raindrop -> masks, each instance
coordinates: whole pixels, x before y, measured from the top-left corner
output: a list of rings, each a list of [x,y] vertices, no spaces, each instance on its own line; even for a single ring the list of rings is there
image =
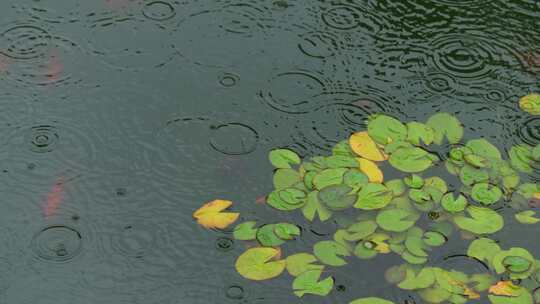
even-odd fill
[[[227,124],[220,125],[214,128],[210,140],[210,145],[217,151],[227,155],[241,155],[251,153],[256,149],[259,139],[259,135],[254,129],[247,125],[240,123],[229,123]]]
[[[228,87],[227,88],[235,86],[239,80],[239,78],[237,75],[229,73],[224,73],[226,74],[221,75],[218,83],[224,87]]]
[[[9,27],[5,31],[0,34],[0,43],[3,47],[2,54],[14,59],[22,59],[20,60],[36,58],[43,55],[47,52],[51,37],[51,35],[44,29],[38,26],[30,24],[16,24]]]
[[[116,195],[119,196],[125,196],[127,193],[127,189],[125,188],[117,188],[116,191]]]
[[[518,134],[520,139],[524,142],[530,145],[534,146],[540,142],[540,118],[536,117],[532,117],[523,123],[518,130]]]
[[[237,285],[232,285],[226,288],[226,297],[230,299],[238,300],[244,298],[244,290],[241,286]]]
[[[152,20],[158,21],[162,21],[170,19],[174,17],[176,13],[174,7],[170,3],[163,1],[153,1],[146,4],[145,5],[142,12],[145,17]]]
[[[58,262],[62,262],[70,260],[80,253],[82,246],[82,236],[76,229],[62,225],[57,225],[55,226],[50,226],[45,228],[36,234],[32,242],[32,248],[35,254],[40,258],[47,261]]]
[[[360,25],[360,16],[361,14],[358,9],[348,6],[337,6],[330,9],[322,14],[322,19],[325,24],[332,28],[343,30],[347,30],[352,29]]]
[[[229,251],[233,249],[234,242],[232,239],[225,237],[221,237],[217,239],[215,245],[217,250],[224,252],[225,252]]]
[[[44,125],[40,126],[32,127],[30,132],[31,150],[40,153],[44,153],[53,151],[59,140],[59,137],[56,131],[56,127]]]

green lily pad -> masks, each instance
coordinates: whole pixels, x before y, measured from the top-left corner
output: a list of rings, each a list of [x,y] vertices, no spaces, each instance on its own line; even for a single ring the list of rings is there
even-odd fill
[[[284,271],[286,264],[286,260],[271,261],[271,259],[276,257],[279,253],[279,250],[269,247],[258,247],[249,249],[239,256],[235,264],[235,267],[239,274],[248,279],[253,280],[264,280],[273,278],[279,275]]]
[[[288,188],[280,190],[276,190],[270,193],[267,199],[267,203],[271,206],[279,210],[286,211],[297,209],[303,207],[306,202],[306,194],[305,192],[295,188]]]
[[[428,259],[427,257],[422,257],[416,256],[408,251],[409,250],[405,250],[401,255],[402,258],[409,263],[414,265],[418,265],[426,263]]]
[[[452,294],[448,291],[437,284],[436,284],[431,287],[421,290],[418,293],[422,299],[429,303],[442,303],[448,299],[449,299]]]
[[[340,256],[350,256],[349,250],[342,245],[337,242],[333,241],[320,241],[314,245],[313,250],[314,250],[314,254],[318,259],[318,260],[327,265],[332,266],[342,266],[348,263]]]
[[[492,286],[495,281],[495,277],[490,274],[485,273],[481,274],[474,274],[470,276],[470,280],[469,281],[474,289],[478,292],[482,292],[488,290],[490,286]]]
[[[338,155],[334,155],[326,158],[326,163],[329,168],[353,168],[358,167],[358,162],[355,157],[349,156]]]
[[[424,187],[433,187],[437,189],[444,194],[445,193],[448,191],[448,188],[445,181],[442,178],[435,176],[427,178],[426,178],[424,183]]]
[[[539,94],[532,93],[527,95],[520,98],[519,103],[519,107],[524,111],[530,114],[535,115],[540,115],[540,94]]]
[[[332,169],[326,169],[318,173],[313,179],[313,183],[316,189],[320,190],[330,185],[343,184],[343,177],[345,173],[348,169],[344,168],[334,168]]]
[[[467,141],[466,147],[470,148],[475,155],[488,159],[501,159],[501,154],[497,147],[496,147],[484,138],[479,139],[475,139]]]
[[[278,246],[284,243],[285,241],[277,236],[275,232],[275,229],[276,225],[274,224],[267,224],[262,226],[257,230],[256,237],[258,241],[262,246],[269,247],[273,247]]]
[[[491,264],[491,261],[496,254],[501,251],[500,246],[494,241],[488,238],[480,238],[473,241],[469,246],[467,253],[469,257],[475,258],[488,264]]]
[[[400,148],[390,155],[389,159],[389,163],[395,168],[401,171],[408,173],[414,173],[421,172],[427,169],[432,165],[434,160],[436,160],[436,156],[432,155],[426,151],[422,149],[417,147],[411,148]]]
[[[384,147],[384,152],[389,155],[393,153],[397,150],[401,148],[413,148],[414,146],[408,142],[404,141],[397,141],[389,143]]]
[[[385,186],[391,191],[392,191],[393,196],[396,197],[401,195],[405,192],[406,188],[405,184],[404,183],[401,179],[395,179],[385,182]]]
[[[438,113],[430,117],[426,123],[430,127],[434,130],[434,141],[437,145],[441,145],[445,136],[450,144],[454,144],[459,143],[464,134],[464,130],[462,125],[460,121],[454,116],[448,113]]]
[[[403,181],[404,181],[405,184],[411,188],[419,189],[423,187],[424,185],[424,179],[420,176],[416,174],[412,174],[412,175],[405,177]]]
[[[277,168],[291,168],[291,164],[293,165],[300,164],[301,161],[299,156],[294,152],[290,150],[286,149],[276,149],[269,152],[269,159],[272,165]]]
[[[322,274],[322,270],[308,270],[297,277],[293,282],[293,288],[295,296],[301,297],[306,294],[312,294],[321,296],[325,296],[329,294],[333,287],[334,281],[333,277],[328,277],[320,281],[319,280]]]
[[[375,221],[369,220],[363,220],[365,221],[360,221],[351,225],[347,228],[348,235],[344,237],[345,240],[350,241],[358,241],[365,238],[369,236],[375,232],[377,228],[377,224]]]
[[[357,169],[351,169],[347,171],[346,171],[343,177],[343,183],[348,186],[354,189],[359,189],[363,186],[367,184],[369,181],[368,177],[364,173]],[[357,164],[358,166],[358,161]]]
[[[540,219],[535,217],[536,213],[535,211],[531,210],[528,210],[520,212],[514,215],[517,221],[523,224],[535,224],[539,222],[540,222]]]
[[[351,148],[348,140],[347,139],[341,141],[332,148],[332,154],[335,155],[350,156],[355,157],[355,153],[353,152]]]
[[[298,237],[301,233],[300,228],[296,225],[288,223],[277,223],[274,228],[274,232],[276,236],[283,240],[293,240],[297,235]]]
[[[367,240],[365,241],[360,242],[355,246],[354,251],[354,255],[359,258],[362,259],[370,259],[375,257],[378,253],[375,249],[376,245],[374,242]]]
[[[425,244],[432,247],[436,247],[441,246],[446,243],[447,239],[445,235],[440,232],[436,231],[429,231],[424,234],[423,239],[422,239]]]
[[[523,279],[529,277],[534,270],[533,266],[535,262],[534,257],[526,250],[522,248],[517,247],[513,247],[508,250],[504,250],[500,251],[493,257],[492,262],[493,267],[497,274],[501,274],[507,272],[509,273],[511,279]]]
[[[405,241],[405,246],[408,251],[412,254],[418,257],[426,257],[429,255],[428,254],[425,249],[428,249],[425,244],[422,238],[421,238],[417,236],[408,236]]]
[[[418,215],[408,210],[400,209],[386,209],[388,210],[383,210],[377,215],[376,220],[377,224],[383,229],[387,231],[396,232],[401,232],[405,231],[414,225],[417,219],[418,219]]]
[[[321,265],[315,264],[318,260],[314,255],[306,253],[296,253],[298,254],[291,255],[286,258],[286,268],[290,275],[295,276],[295,277],[307,271],[314,270],[323,270],[325,266]]]
[[[409,194],[409,198],[415,202],[422,204],[423,203],[429,202],[431,199],[431,195],[423,190],[421,189],[410,189]]]
[[[292,187],[293,185],[297,183],[301,180],[299,172],[295,170],[291,169],[277,169],[273,177],[273,181],[275,189],[282,189]]]
[[[540,143],[533,148],[531,152],[531,156],[535,161],[540,162]]]
[[[373,297],[367,297],[365,298],[356,299],[348,304],[394,304],[394,302],[386,300],[381,298]]]
[[[526,199],[531,199],[534,195],[536,193],[540,193],[540,186],[532,183],[524,183],[519,186],[517,190],[517,193],[524,197]]]
[[[339,211],[344,210],[353,206],[357,199],[357,194],[349,194],[351,191],[353,189],[345,185],[331,185],[322,189],[318,194],[318,198],[321,203],[331,211]]]
[[[460,212],[464,210],[468,203],[466,198],[462,195],[460,194],[456,199],[452,193],[448,193],[443,196],[441,200],[441,204],[444,209],[449,212],[454,213]]]
[[[497,212],[485,207],[467,206],[466,211],[471,217],[467,217],[462,215],[455,216],[454,219],[455,224],[461,229],[477,234],[489,234],[494,233],[500,230],[504,226],[504,222],[502,216],[497,213]]]
[[[370,115],[367,129],[369,136],[375,141],[380,144],[386,145],[391,142],[400,141],[404,141],[407,136],[407,129],[405,125],[398,120],[389,116],[382,114],[375,114],[371,116]]]
[[[476,183],[486,182],[489,180],[489,176],[488,172],[484,169],[478,169],[473,167],[469,165],[465,165],[460,171],[459,176],[461,181],[464,185],[468,186],[472,185]]]
[[[478,155],[474,154],[468,154],[470,155],[465,155],[464,158],[465,162],[470,165],[477,168],[483,168],[488,167],[492,164],[487,159]]]
[[[434,139],[434,130],[429,126],[425,124],[417,122],[410,122],[406,124],[407,128],[407,141],[417,146],[420,146],[422,142],[426,145],[430,145]]]
[[[235,239],[240,240],[253,240],[256,238],[257,228],[255,228],[256,222],[256,221],[248,221],[237,225],[234,229],[233,231],[233,235]]]
[[[490,205],[499,201],[502,196],[502,192],[499,188],[495,186],[491,186],[490,184],[486,183],[478,183],[473,186],[472,191],[472,198],[476,201],[481,203],[485,205]]]
[[[522,291],[519,296],[515,297],[501,296],[492,295],[488,295],[489,300],[493,304],[532,304],[534,303],[533,298],[529,291],[522,287],[519,287]]]
[[[432,267],[428,267],[421,269],[417,274],[413,269],[407,270],[405,280],[399,283],[398,287],[405,290],[414,290],[427,288],[435,283],[435,275]]]
[[[332,216],[332,212],[327,209],[324,205],[319,202],[318,195],[319,191],[313,191],[308,194],[306,201],[306,204],[302,207],[302,212],[305,218],[310,221],[314,221],[315,215],[318,215],[320,221],[324,222]]]
[[[380,209],[384,207],[389,204],[392,199],[392,192],[385,186],[381,184],[375,183],[369,183],[364,186],[358,194],[357,202],[354,205],[355,208],[366,210]]]
[[[530,147],[526,145],[520,144],[522,145],[517,145],[512,147],[509,152],[510,162],[511,166],[515,169],[520,172],[527,173],[532,173],[534,170],[531,165],[534,161]]]

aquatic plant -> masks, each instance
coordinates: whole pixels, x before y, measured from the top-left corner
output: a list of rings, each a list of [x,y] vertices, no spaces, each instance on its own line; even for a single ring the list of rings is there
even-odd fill
[[[301,212],[307,221],[326,221],[333,217],[338,226],[332,238],[315,243],[311,251],[292,253],[285,257],[279,246],[300,236],[302,230],[293,223],[260,223],[249,221],[238,224],[234,229],[233,235],[237,240],[258,242],[258,246],[247,249],[236,261],[236,268],[239,274],[250,280],[265,280],[279,276],[286,270],[294,279],[292,286],[294,294],[301,297],[307,294],[326,296],[333,290],[334,279],[323,272],[326,267],[344,267],[353,256],[366,261],[380,255],[398,255],[404,262],[386,270],[385,278],[402,290],[415,290],[426,303],[462,303],[481,298],[484,293],[493,304],[529,304],[540,301],[540,294],[534,289],[540,282],[540,263],[524,248],[513,247],[505,250],[487,236],[503,229],[506,220],[494,209],[501,201],[515,210],[515,219],[522,224],[534,224],[540,221],[532,210],[526,210],[530,204],[540,201],[540,186],[532,183],[521,183],[521,174],[531,173],[540,161],[540,145],[533,147],[523,144],[511,147],[505,160],[498,148],[484,138],[463,141],[464,129],[459,120],[449,113],[436,113],[424,123],[415,121],[406,123],[384,114],[376,114],[369,117],[366,130],[357,132],[334,146],[331,155],[302,158],[293,151],[286,149],[270,150],[269,159],[275,169],[273,177],[274,190],[267,196],[266,203],[273,208],[285,212]],[[466,240],[474,239],[469,246],[467,255],[485,264],[492,272],[467,274],[459,271],[426,265],[431,252],[444,245],[452,234],[457,232]],[[196,212],[199,222],[208,227],[224,228],[236,220],[237,213],[220,213],[231,204],[225,203],[213,203]],[[350,304],[388,304],[392,301],[371,297],[353,300]],[[394,168],[399,178],[384,180],[385,173],[379,168],[384,164]],[[538,100],[533,96],[519,103],[532,111]],[[449,174],[435,176],[429,172],[436,167],[444,167]],[[461,181],[461,187],[449,186],[445,181],[452,177]],[[214,215],[214,219],[205,218]]]

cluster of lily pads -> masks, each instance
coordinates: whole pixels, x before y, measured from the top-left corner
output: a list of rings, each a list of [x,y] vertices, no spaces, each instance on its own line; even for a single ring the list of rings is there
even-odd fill
[[[534,224],[540,221],[529,208],[530,204],[540,200],[540,186],[532,183],[521,183],[520,173],[530,174],[540,162],[540,146],[516,145],[509,150],[507,159],[503,158],[499,149],[484,138],[462,141],[464,130],[458,119],[449,113],[439,113],[432,116],[424,123],[415,121],[403,123],[392,117],[381,114],[372,115],[367,122],[367,130],[352,134],[349,139],[339,142],[328,156],[316,156],[303,160],[293,151],[286,149],[272,150],[268,156],[275,169],[273,180],[275,188],[267,197],[266,204],[278,210],[288,212],[300,210],[306,220],[324,222],[333,217],[337,226],[333,238],[315,243],[311,252],[294,253],[284,258],[279,246],[300,236],[302,231],[296,224],[282,223],[258,224],[255,220],[238,224],[234,229],[234,237],[238,240],[258,242],[258,246],[247,249],[236,261],[236,269],[243,277],[253,280],[264,280],[274,278],[286,270],[294,279],[292,286],[294,294],[300,297],[306,294],[325,296],[333,290],[334,280],[330,275],[323,278],[325,267],[338,267],[346,265],[351,255],[363,260],[371,259],[379,255],[392,254],[400,256],[404,263],[386,270],[386,280],[405,290],[416,290],[426,303],[463,303],[481,297],[480,293],[487,291],[489,300],[495,304],[531,304],[540,299],[533,289],[540,284],[540,263],[523,247],[503,250],[493,241],[485,237],[502,229],[506,220],[493,208],[503,202],[516,210],[515,219],[524,224]],[[465,239],[473,239],[468,251],[468,256],[483,262],[492,273],[467,274],[451,269],[425,266],[429,261],[429,253],[447,242],[451,234],[457,232]],[[433,167],[446,168],[446,180],[460,181],[461,185],[448,184],[444,178],[430,175],[427,171]],[[386,304],[392,301],[372,297],[353,300],[350,304]],[[395,172],[402,177],[385,181],[380,165]]]

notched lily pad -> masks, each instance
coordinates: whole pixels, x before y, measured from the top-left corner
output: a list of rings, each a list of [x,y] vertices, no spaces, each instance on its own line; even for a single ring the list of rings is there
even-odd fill
[[[385,145],[392,142],[399,141],[404,141],[407,136],[407,129],[405,125],[398,120],[392,117],[382,114],[375,114],[369,117],[368,128],[368,133],[370,137],[378,143]]]
[[[454,213],[460,212],[464,210],[468,203],[466,198],[462,195],[460,194],[456,199],[452,193],[448,193],[443,196],[441,200],[441,204],[444,209],[449,212]]]
[[[405,231],[414,225],[419,216],[412,211],[403,209],[389,209],[380,211],[376,218],[377,224],[383,229],[387,231],[396,232],[401,232]]]
[[[469,231],[476,234],[489,234],[494,233],[500,230],[504,226],[504,222],[502,216],[497,213],[497,212],[485,207],[467,206],[466,211],[471,217],[467,217],[462,215],[455,216],[454,219],[455,224],[461,229]]]
[[[297,209],[303,207],[306,202],[306,194],[304,191],[294,188],[288,188],[280,190],[276,190],[270,193],[267,199],[267,204],[279,210],[286,211]]]
[[[276,277],[284,271],[286,264],[286,260],[277,260],[273,261],[272,259],[278,256],[280,251],[277,249],[269,247],[258,247],[249,249],[239,256],[235,264],[235,267],[239,274],[248,279],[253,280],[264,280]]]
[[[332,266],[342,266],[348,263],[340,256],[350,256],[349,250],[342,245],[337,242],[333,241],[320,241],[314,245],[313,250],[314,250],[314,254],[318,259],[318,260],[327,265]]]
[[[313,184],[316,189],[320,190],[330,185],[335,185],[343,183],[343,177],[345,173],[349,169],[343,168],[334,168],[332,169],[326,169],[320,172],[314,176],[313,180]]]
[[[322,189],[318,194],[318,198],[321,203],[331,211],[339,211],[347,209],[353,206],[357,199],[357,195],[351,192],[352,188],[345,185],[331,185]]]
[[[288,256],[286,259],[286,268],[289,274],[295,277],[307,271],[312,270],[323,270],[325,266],[321,265],[315,264],[318,260],[314,255],[306,253],[299,253]]]
[[[352,134],[349,139],[349,143],[352,150],[358,155],[363,158],[368,159],[372,161],[383,161],[387,159],[387,155],[380,149],[378,145],[369,135],[367,131],[363,131]]]
[[[257,221],[248,221],[237,225],[234,229],[233,234],[234,238],[238,240],[253,240],[256,238],[257,228],[255,228],[256,222]]]
[[[434,140],[435,133],[433,129],[429,126],[425,124],[417,122],[408,122],[407,125],[407,141],[419,147],[422,143],[426,145],[430,145]]]
[[[495,203],[500,200],[502,196],[502,192],[497,186],[493,186],[487,183],[478,183],[473,186],[471,194],[472,198],[476,201],[481,203],[485,205],[490,205]]]
[[[532,115],[540,115],[540,94],[532,93],[527,95],[520,98],[519,103],[519,107],[524,111]]]
[[[293,282],[293,288],[295,296],[301,297],[307,294],[312,294],[321,296],[325,296],[329,294],[333,287],[334,281],[333,277],[328,277],[322,280],[319,280],[322,274],[322,270],[308,270],[297,277]]]
[[[291,168],[291,165],[295,165],[300,164],[301,161],[299,156],[293,151],[286,149],[276,149],[269,152],[269,159],[272,165],[277,168]]]
[[[445,137],[450,144],[455,144],[459,142],[463,136],[464,132],[463,126],[459,120],[454,116],[448,113],[442,113],[435,114],[429,118],[426,124],[434,130],[434,143],[441,145]]]
[[[381,184],[374,183],[370,183],[365,185],[358,194],[357,202],[354,205],[355,208],[367,210],[379,209],[383,208],[391,202],[392,198],[392,192],[385,186]]]
[[[392,153],[389,159],[389,163],[395,168],[401,171],[408,173],[416,173],[421,172],[429,168],[437,158],[437,157],[418,147],[411,148],[401,148]]]
[[[535,224],[539,222],[540,222],[540,218],[535,218],[536,212],[532,210],[527,210],[515,214],[515,217],[517,221],[523,224]]]

